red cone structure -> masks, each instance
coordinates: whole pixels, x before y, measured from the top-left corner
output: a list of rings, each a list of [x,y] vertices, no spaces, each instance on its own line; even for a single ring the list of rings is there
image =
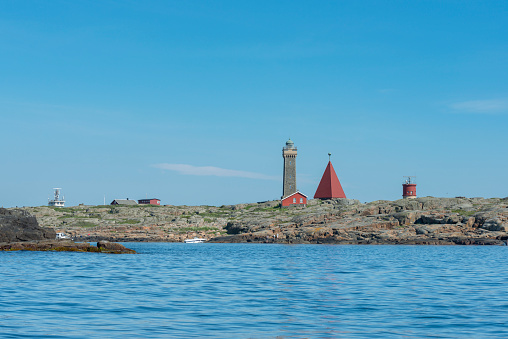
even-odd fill
[[[320,199],[343,198],[347,198],[343,190],[339,180],[333,167],[330,160],[327,166],[314,196],[315,199]]]

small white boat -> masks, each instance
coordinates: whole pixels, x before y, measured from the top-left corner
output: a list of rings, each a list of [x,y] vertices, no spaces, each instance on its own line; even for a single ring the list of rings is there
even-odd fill
[[[56,234],[56,239],[70,239],[70,236],[66,235],[65,233],[59,232],[57,233]]]
[[[206,241],[208,239],[200,238],[195,238],[191,239],[187,239],[183,241],[186,243],[202,243]]]

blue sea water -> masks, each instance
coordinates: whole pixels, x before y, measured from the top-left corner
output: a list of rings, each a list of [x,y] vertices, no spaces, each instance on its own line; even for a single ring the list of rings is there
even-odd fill
[[[0,252],[0,338],[170,338],[174,337],[261,338],[508,338],[508,247],[442,246],[354,246],[330,245],[218,244],[131,243],[124,244],[138,251],[139,255],[111,255],[91,253],[17,252]]]

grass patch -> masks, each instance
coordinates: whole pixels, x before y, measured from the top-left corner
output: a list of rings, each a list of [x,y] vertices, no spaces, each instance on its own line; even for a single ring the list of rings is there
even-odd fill
[[[95,214],[86,216],[82,216],[70,214],[66,214],[62,216],[57,217],[59,218],[57,219],[67,219],[71,218],[80,219],[90,219],[88,218],[102,219],[101,215],[97,214],[96,216]]]
[[[73,213],[81,211],[82,210],[74,208],[68,207],[48,207],[51,208],[58,212],[62,212]]]
[[[213,218],[221,218],[229,216],[232,213],[230,212],[205,212],[203,213],[199,213],[198,215],[204,218],[208,218],[206,217]]]
[[[96,227],[97,225],[93,223],[84,221],[79,221],[78,223],[74,224],[74,226],[81,227],[89,228],[90,227]]]
[[[460,214],[458,215],[467,216],[471,216],[475,214],[477,212],[475,211],[468,211],[457,209],[453,210],[451,210],[451,212],[456,213]]]
[[[64,216],[59,216],[58,219],[64,219],[71,218],[75,218],[75,216],[71,215],[62,215]]]
[[[125,219],[121,220],[117,223],[124,224],[137,224],[141,222],[142,221],[131,219]]]
[[[265,208],[259,207],[253,210],[255,212],[268,212],[279,211],[281,210],[280,206],[277,206],[273,207],[263,207]]]

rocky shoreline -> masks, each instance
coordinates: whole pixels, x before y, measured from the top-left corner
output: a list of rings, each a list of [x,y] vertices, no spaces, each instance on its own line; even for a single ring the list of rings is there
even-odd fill
[[[306,208],[280,208],[279,201],[219,206],[152,206],[148,205],[128,206],[81,206],[58,208],[42,206],[23,208],[26,212],[32,214],[42,226],[66,233],[78,241],[97,241],[101,240],[118,241],[182,242],[186,239],[198,237],[217,243],[242,243],[246,242],[298,244],[304,243],[317,244],[404,244],[427,245],[504,245],[508,240],[508,198],[444,198],[424,197],[415,199],[404,199],[393,201],[382,200],[364,204],[352,199],[310,200]]]
[[[69,240],[57,240],[55,230],[48,227],[40,227],[35,217],[31,215],[26,211],[18,209],[8,209],[0,208],[0,251],[49,251],[112,253],[116,254],[129,253],[136,253],[135,251],[127,248],[120,244],[107,241],[99,241],[95,247],[88,243],[76,242]]]
[[[340,244],[395,244],[418,245],[506,245],[508,238],[508,199],[454,198],[427,198],[390,201],[378,201],[366,204],[362,204],[355,200],[339,199],[325,201],[306,209],[307,213],[296,215],[289,221],[284,223],[257,222],[251,219],[229,222],[226,227],[229,236],[212,239],[211,242],[254,242]]]

